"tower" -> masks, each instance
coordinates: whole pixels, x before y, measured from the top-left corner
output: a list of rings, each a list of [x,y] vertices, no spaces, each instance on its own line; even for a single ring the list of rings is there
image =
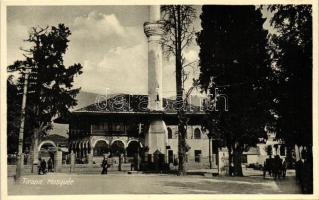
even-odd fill
[[[160,41],[163,34],[162,24],[160,20],[160,5],[151,5],[149,11],[149,22],[144,23],[144,31],[147,37],[148,41],[148,108],[151,113],[155,113],[163,111],[162,80],[162,49]],[[149,154],[154,154],[154,152],[164,154],[164,157],[166,157],[167,135],[167,129],[164,121],[159,117],[154,117],[150,122],[148,131],[145,137],[145,144],[149,149]]]

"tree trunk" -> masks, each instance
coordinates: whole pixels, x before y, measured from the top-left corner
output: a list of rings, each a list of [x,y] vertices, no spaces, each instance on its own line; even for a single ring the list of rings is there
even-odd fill
[[[232,164],[232,153],[231,149],[232,149],[230,145],[227,145],[228,153],[228,169],[229,167],[228,174],[230,176],[232,176],[233,171]]]
[[[186,175],[186,165],[185,161],[186,155],[186,137],[185,139],[186,131],[184,126],[182,123],[177,127],[179,127],[178,142],[178,146],[179,164],[179,175]]]
[[[177,16],[176,31],[177,35],[175,36],[176,40],[176,94],[176,107],[179,121],[178,128],[178,146],[179,168],[179,175],[185,175],[186,173],[185,159],[186,157],[186,139],[185,116],[183,108],[183,96],[182,75],[182,62],[181,35],[182,31],[181,22],[181,10],[180,6],[176,6],[177,12]]]
[[[238,147],[237,146],[234,150],[234,176],[243,176],[242,167],[241,156],[242,158],[242,150]]]

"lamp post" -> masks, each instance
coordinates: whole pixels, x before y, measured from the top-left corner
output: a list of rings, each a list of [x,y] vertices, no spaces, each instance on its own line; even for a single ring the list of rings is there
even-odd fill
[[[21,121],[19,131],[18,150],[17,160],[16,173],[16,177],[15,175],[16,180],[19,180],[23,172],[23,166],[24,162],[23,155],[23,142],[24,132],[25,116],[26,100],[27,96],[28,82],[29,75],[31,71],[29,68],[24,70],[24,84],[22,101],[21,114]]]

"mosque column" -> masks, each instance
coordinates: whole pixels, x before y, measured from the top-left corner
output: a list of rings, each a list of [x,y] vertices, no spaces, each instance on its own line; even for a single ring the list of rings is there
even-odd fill
[[[87,156],[88,162],[89,165],[93,165],[93,148],[92,147],[88,145],[88,152]]]
[[[160,5],[153,5],[149,6],[150,10],[149,22],[144,23],[144,31],[147,37],[148,41],[148,109],[154,113],[163,111],[162,92],[162,49],[161,40],[163,33],[163,24],[161,20]],[[157,150],[161,152],[162,154],[166,154],[167,138],[167,129],[165,123],[160,117],[154,117],[150,122],[148,131],[145,137],[145,145],[149,147],[149,154],[153,154]]]
[[[70,159],[70,171],[71,173],[74,172],[75,164],[75,155],[74,150],[71,150]]]

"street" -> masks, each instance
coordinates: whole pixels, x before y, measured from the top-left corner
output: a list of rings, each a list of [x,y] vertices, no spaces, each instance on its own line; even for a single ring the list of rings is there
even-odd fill
[[[195,175],[181,176],[158,174],[123,174],[125,173],[103,175],[93,174],[70,174],[56,173],[44,175],[28,175],[23,177],[19,183],[15,183],[13,177],[8,177],[8,195],[47,195],[94,194],[297,194],[301,192],[295,182],[294,176],[289,176],[282,180],[274,180],[271,178],[262,179],[264,177],[255,175],[242,177],[212,176],[201,176]]]

